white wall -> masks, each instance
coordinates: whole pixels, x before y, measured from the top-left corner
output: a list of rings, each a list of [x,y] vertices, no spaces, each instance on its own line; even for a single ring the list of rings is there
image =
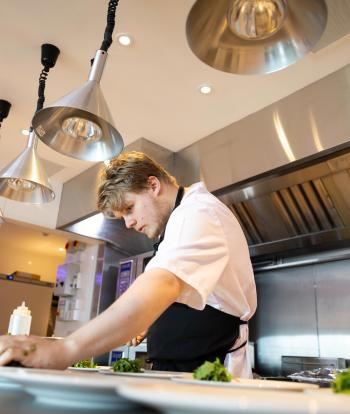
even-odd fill
[[[0,273],[6,274],[10,274],[16,271],[20,271],[28,273],[37,274],[41,276],[41,281],[45,281],[55,283],[57,267],[65,261],[61,254],[58,256],[48,255],[44,252],[41,254],[29,250],[15,249],[13,245],[6,245],[6,240],[0,239]]]

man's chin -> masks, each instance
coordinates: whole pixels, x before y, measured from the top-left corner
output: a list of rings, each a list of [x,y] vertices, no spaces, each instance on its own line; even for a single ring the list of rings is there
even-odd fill
[[[154,240],[158,238],[158,234],[154,232],[146,232],[144,233],[147,237],[148,238],[152,240]]]
[[[144,233],[148,238],[152,240],[156,240],[160,235],[161,233],[159,231],[155,231],[149,230],[147,229]]]

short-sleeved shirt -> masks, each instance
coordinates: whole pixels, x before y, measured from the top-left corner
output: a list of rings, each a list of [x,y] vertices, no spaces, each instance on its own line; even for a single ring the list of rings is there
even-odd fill
[[[249,320],[256,310],[256,290],[253,272],[246,240],[239,223],[230,209],[208,191],[203,183],[197,183],[187,188],[181,203],[171,214],[167,224],[163,240],[160,244],[156,256],[152,258],[146,267],[146,271],[156,268],[167,269],[187,284],[177,301],[196,309],[203,309],[207,304],[227,313],[238,317],[242,320]]]

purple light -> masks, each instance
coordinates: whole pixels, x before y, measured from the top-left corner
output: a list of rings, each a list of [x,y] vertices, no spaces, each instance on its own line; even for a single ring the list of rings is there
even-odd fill
[[[100,273],[97,273],[95,279],[95,283],[99,286],[101,286],[102,282],[102,272],[98,272]]]

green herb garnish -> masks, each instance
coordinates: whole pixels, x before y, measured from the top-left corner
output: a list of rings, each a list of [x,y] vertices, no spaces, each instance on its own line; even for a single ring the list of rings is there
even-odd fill
[[[345,371],[337,373],[335,380],[332,384],[333,391],[336,393],[342,393],[349,394],[350,396],[350,368]]]
[[[217,357],[214,362],[206,361],[193,372],[193,378],[200,380],[226,382],[230,382],[232,378],[231,376],[223,365]]]
[[[113,364],[113,371],[116,372],[133,372],[137,373],[141,372],[141,361],[137,359],[133,360],[131,360],[127,358],[121,358]]]
[[[79,361],[73,365],[73,367],[78,368],[96,368],[97,365],[94,363],[92,359],[86,359],[88,360],[83,360]]]

